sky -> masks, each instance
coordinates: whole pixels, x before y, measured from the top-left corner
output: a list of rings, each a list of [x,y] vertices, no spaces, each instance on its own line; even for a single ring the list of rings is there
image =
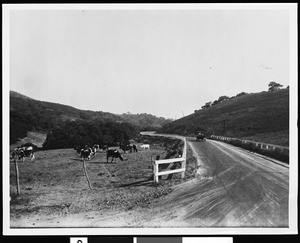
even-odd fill
[[[275,81],[286,87],[289,83],[289,11],[281,9],[196,9],[148,10],[101,10],[83,9],[81,10],[13,10],[10,14],[10,76],[9,89],[18,92],[35,99],[69,105],[80,109],[109,112],[119,114],[128,112],[135,113],[147,113],[162,117],[176,119],[194,112],[207,102],[217,100],[221,95],[234,96],[241,92],[254,93],[268,90],[268,82]]]

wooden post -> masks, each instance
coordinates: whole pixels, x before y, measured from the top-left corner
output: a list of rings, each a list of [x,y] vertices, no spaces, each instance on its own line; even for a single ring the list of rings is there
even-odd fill
[[[88,184],[91,191],[92,189],[89,178],[88,177],[86,169],[85,161],[83,158],[83,166],[86,178],[87,178]]]
[[[154,183],[158,183],[158,174],[157,176],[158,170],[158,163],[157,165],[154,161]]]
[[[181,174],[181,178],[182,180],[185,176],[185,169],[186,160],[184,160],[183,159],[182,164],[181,166],[184,170]]]
[[[20,195],[20,191],[19,180],[19,173],[17,161],[18,160],[14,159],[15,168],[16,174],[16,181],[17,191],[18,195]]]

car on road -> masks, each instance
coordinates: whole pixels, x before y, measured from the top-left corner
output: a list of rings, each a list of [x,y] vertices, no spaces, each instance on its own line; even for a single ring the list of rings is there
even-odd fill
[[[199,141],[205,141],[206,139],[206,137],[204,133],[200,132],[199,132],[197,133],[196,134],[196,140]]]

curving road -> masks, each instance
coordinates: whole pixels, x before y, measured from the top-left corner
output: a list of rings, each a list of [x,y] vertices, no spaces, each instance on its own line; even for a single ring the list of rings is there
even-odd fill
[[[258,155],[222,142],[210,140],[203,142],[189,138],[188,143],[197,158],[198,164],[197,179],[187,183],[183,183],[175,188],[175,190],[160,205],[160,212],[156,212],[159,216],[160,226],[166,226],[223,227],[288,227],[288,207],[289,185],[289,169],[287,165],[267,157]],[[153,221],[158,224],[158,219]],[[153,224],[149,222],[149,227]]]

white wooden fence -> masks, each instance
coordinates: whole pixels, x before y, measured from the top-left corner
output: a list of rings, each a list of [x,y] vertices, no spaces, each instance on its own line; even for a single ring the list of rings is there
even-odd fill
[[[264,143],[241,139],[236,138],[219,136],[215,135],[211,135],[210,138],[216,140],[222,141],[225,142],[247,149],[263,154],[270,156],[276,159],[279,156],[281,160],[285,161],[285,163],[289,163],[289,147],[280,146],[271,144]]]
[[[275,151],[276,150],[280,151],[282,153],[289,153],[289,147],[280,146],[271,144],[264,143],[241,139],[229,137],[225,137],[221,136],[211,135],[212,140],[213,139],[222,141],[227,142],[234,141],[238,141],[241,143],[248,144],[252,144],[256,147],[260,149],[268,150],[272,151],[271,150]]]
[[[178,158],[166,159],[161,160],[157,160],[153,161],[153,169],[154,179],[154,183],[158,183],[159,181],[159,176],[177,173],[181,173],[181,176],[182,180],[185,176],[186,164],[187,142],[185,137],[176,135],[168,134],[157,134],[152,132],[146,133],[148,132],[143,132],[142,135],[157,136],[161,136],[166,137],[179,139],[183,141],[184,141],[184,146],[183,150],[182,157]],[[174,163],[176,162],[180,162],[181,164],[181,168],[173,170],[159,172],[159,165],[162,164],[167,164]]]

